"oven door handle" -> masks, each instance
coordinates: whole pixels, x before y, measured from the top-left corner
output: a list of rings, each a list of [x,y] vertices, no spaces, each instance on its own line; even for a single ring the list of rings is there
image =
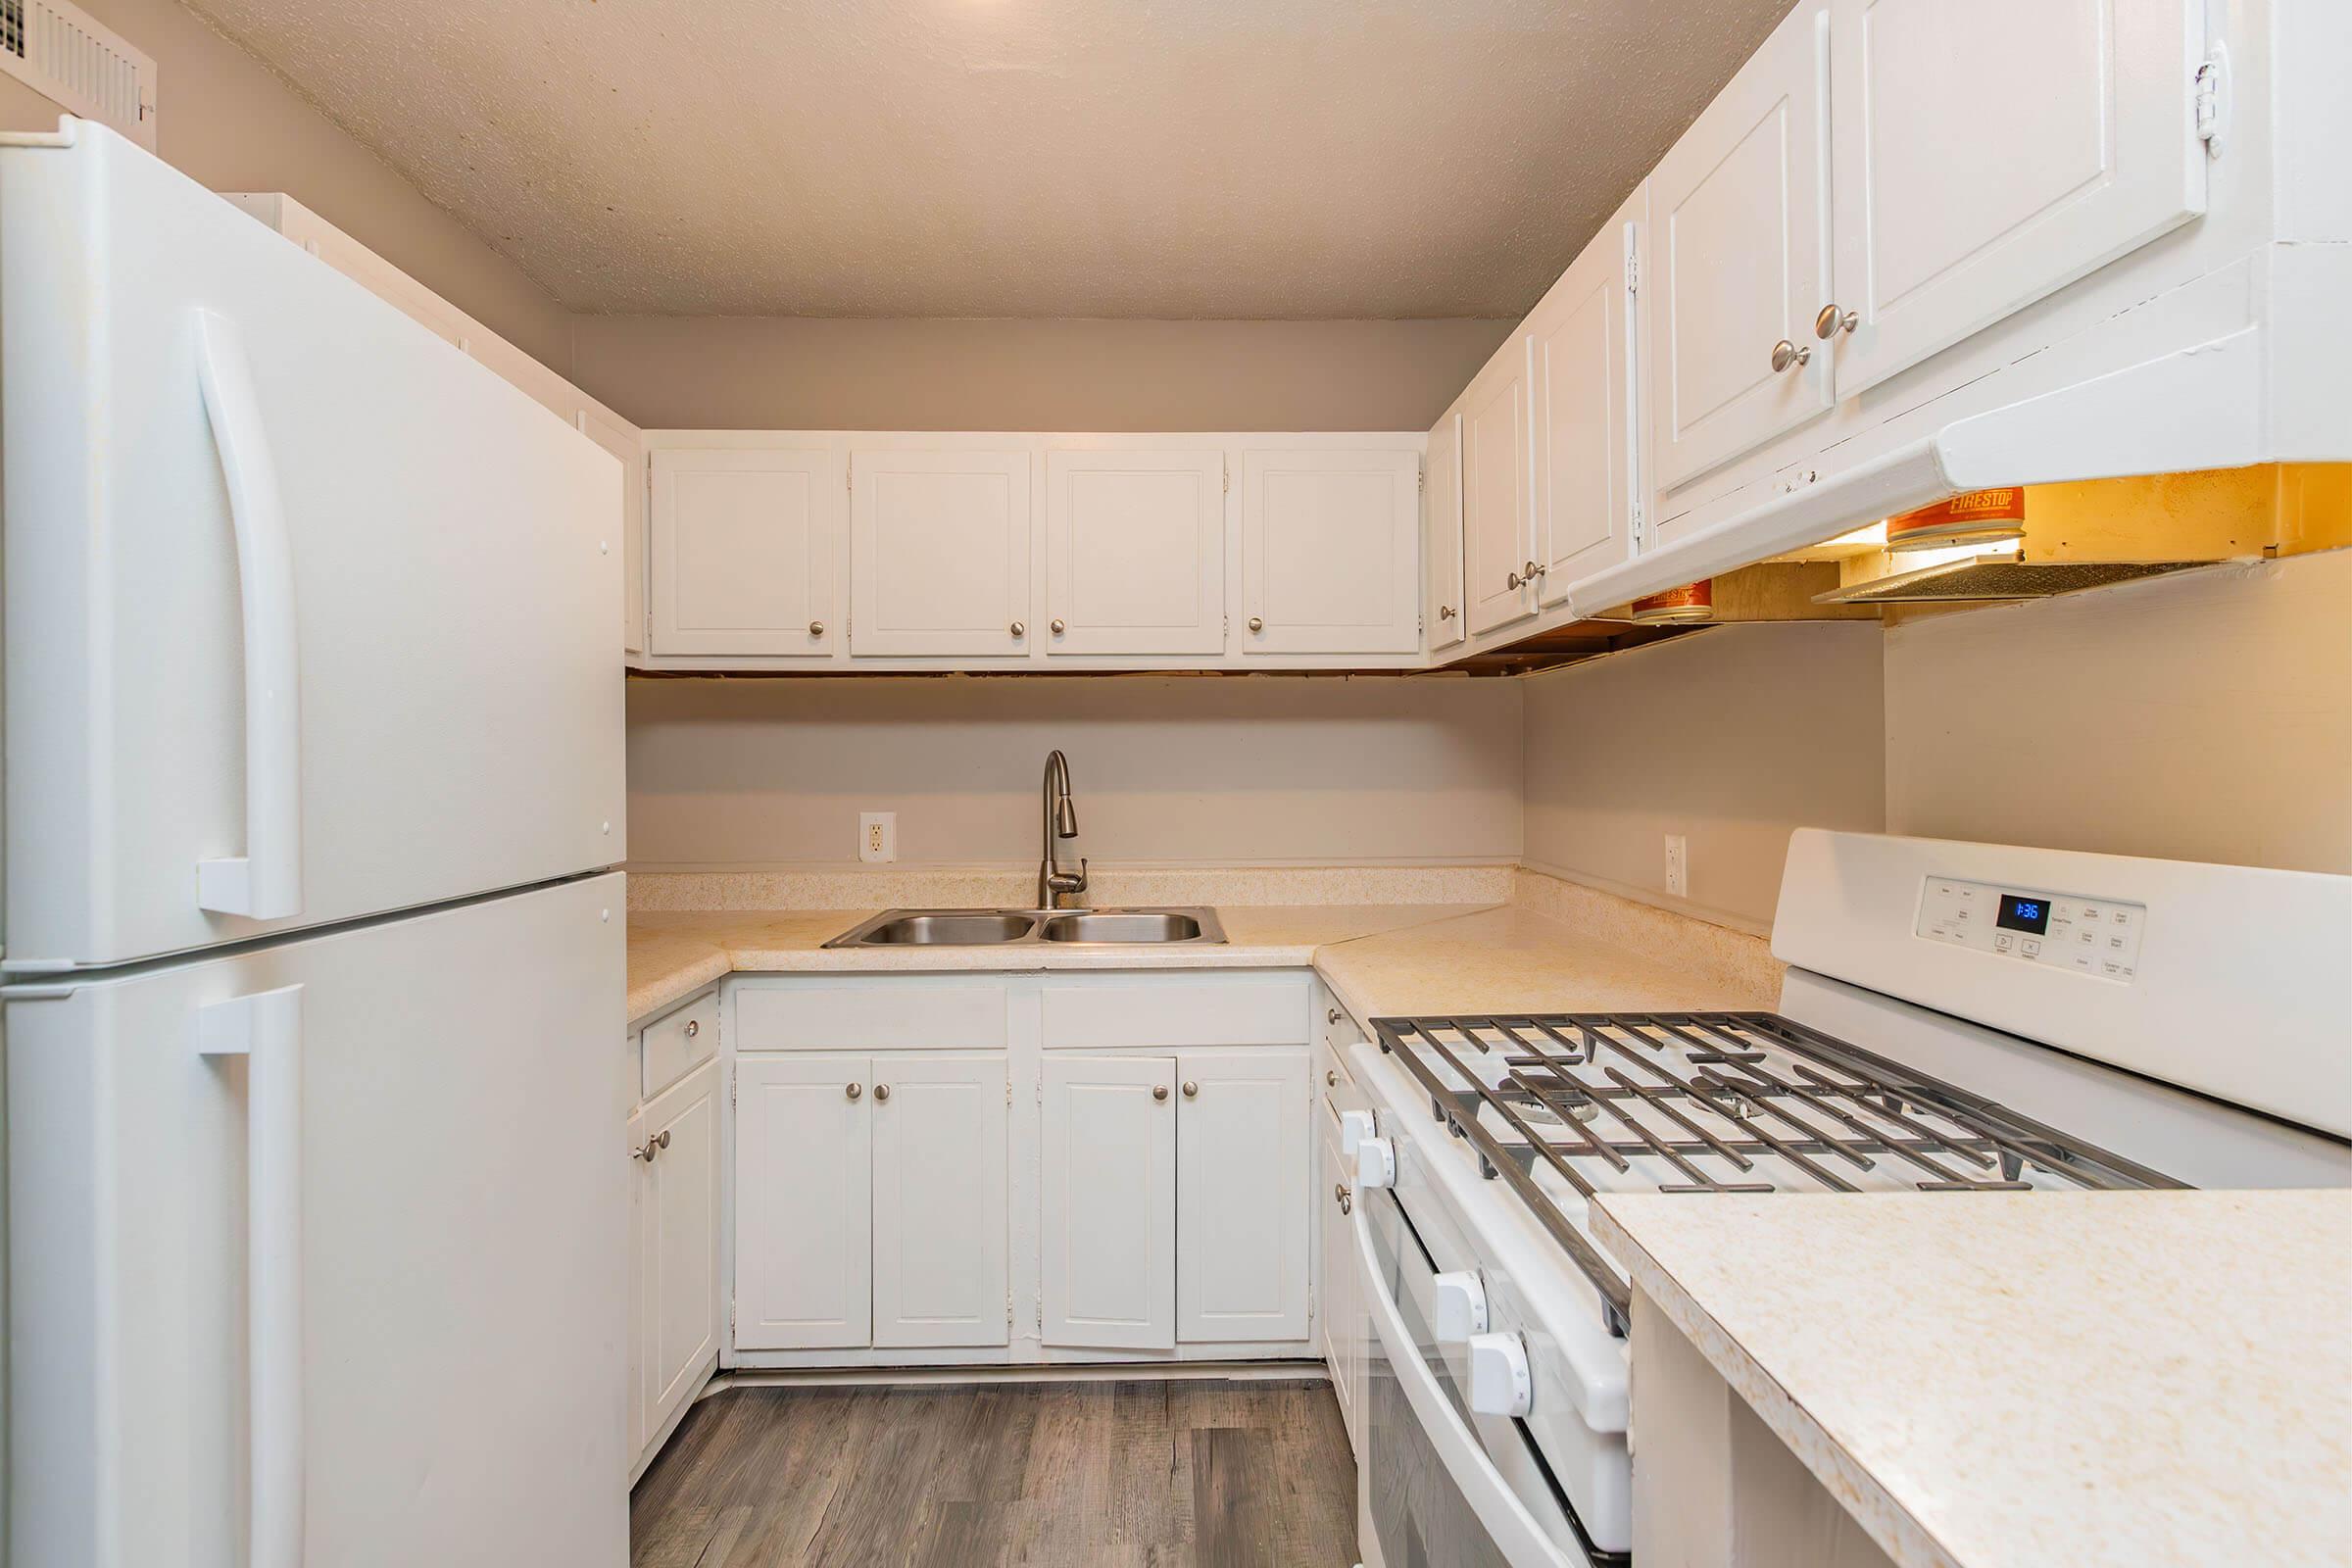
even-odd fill
[[[1376,1334],[1417,1422],[1446,1471],[1500,1554],[1514,1568],[1574,1568],[1573,1562],[1547,1535],[1508,1486],[1442,1388],[1382,1282],[1384,1275],[1370,1230],[1371,1203],[1357,1203],[1352,1218],[1359,1275],[1366,1283],[1363,1298]]]

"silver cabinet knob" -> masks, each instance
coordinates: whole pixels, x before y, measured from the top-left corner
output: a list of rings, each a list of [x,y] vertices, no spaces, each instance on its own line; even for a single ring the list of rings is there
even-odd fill
[[[653,1141],[654,1145],[659,1148],[664,1150],[670,1147],[672,1135],[670,1131],[665,1129]]]
[[[1335,1189],[1335,1201],[1343,1215],[1350,1214],[1352,1206],[1351,1191],[1346,1184],[1336,1184]]]
[[[1327,1087],[1336,1087],[1338,1076],[1336,1069],[1327,1069],[1325,1077]]]
[[[683,1032],[686,1038],[692,1039],[699,1035],[699,1019],[688,1019]]]
[[[822,638],[825,634],[825,624],[820,620],[811,620],[808,624],[808,631],[810,638]]]
[[[1265,627],[1262,617],[1252,615],[1247,622],[1249,630],[1254,633],[1261,633]]]
[[[862,1092],[862,1086],[857,1082],[851,1082],[846,1087],[846,1097],[853,1102],[860,1099]]]
[[[1025,636],[1025,624],[1021,621],[1015,620],[1009,623],[1009,632],[1012,637],[1019,638]]]
[[[1183,1083],[1182,1088],[1183,1095],[1188,1099],[1198,1099],[1199,1089],[1197,1082],[1188,1080]]]
[[[1166,1085],[1155,1085],[1152,1090],[1152,1097],[1155,1102],[1165,1102],[1168,1097],[1168,1090]]]
[[[886,1084],[877,1084],[874,1089],[874,1098],[877,1102],[886,1102],[890,1098],[890,1087]]]
[[[1336,1026],[1340,1021],[1342,1016],[1340,1009],[1333,1007],[1326,1010],[1326,1020],[1327,1024]]]
[[[1815,330],[1818,338],[1827,341],[1841,332],[1852,333],[1858,326],[1858,312],[1850,310],[1841,312],[1834,302],[1824,306],[1815,320]]]
[[[1515,589],[1525,586],[1532,586],[1538,578],[1547,573],[1547,566],[1529,560],[1524,565],[1521,571],[1508,574],[1506,581],[1510,588]]]
[[[1067,628],[1063,619],[1056,617],[1050,622],[1050,629],[1054,635],[1059,636],[1065,634]]]
[[[1809,346],[1800,347],[1788,339],[1783,339],[1775,345],[1771,358],[1772,368],[1777,372],[1783,372],[1793,367],[1800,367],[1809,363],[1812,351]]]
[[[659,1152],[658,1146],[650,1140],[648,1143],[633,1150],[631,1153],[632,1159],[651,1164],[657,1158]]]
[[[1439,610],[1439,619],[1445,620],[1453,618],[1458,612],[1454,607],[1442,605]]]

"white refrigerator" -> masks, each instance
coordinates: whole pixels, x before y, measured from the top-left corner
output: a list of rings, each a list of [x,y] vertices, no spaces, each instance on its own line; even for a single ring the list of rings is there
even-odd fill
[[[620,480],[614,460],[454,346],[113,132],[72,120],[55,135],[0,137],[0,395],[5,524],[0,1016],[6,1047],[9,1561],[17,1568],[179,1568],[541,1563],[602,1568],[626,1561],[627,1175],[623,834]]]

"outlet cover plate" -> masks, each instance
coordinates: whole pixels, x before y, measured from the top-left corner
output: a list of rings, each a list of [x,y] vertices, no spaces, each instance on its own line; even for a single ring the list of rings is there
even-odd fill
[[[1668,833],[1665,837],[1665,890],[1670,896],[1689,897],[1689,858],[1686,835]]]
[[[858,858],[865,862],[888,862],[896,860],[896,812],[863,812],[859,814],[858,837]]]

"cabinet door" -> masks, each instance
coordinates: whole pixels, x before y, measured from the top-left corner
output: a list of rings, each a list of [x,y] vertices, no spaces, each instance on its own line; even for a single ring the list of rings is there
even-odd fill
[[[838,478],[829,454],[817,449],[660,449],[652,453],[651,583],[651,653],[679,655],[824,656],[837,646]]]
[[[1463,400],[1462,471],[1468,631],[1477,635],[1533,613],[1536,594],[1525,570],[1535,557],[1529,442],[1530,426],[1527,345],[1516,331],[1472,383]]]
[[[1352,1447],[1357,1445],[1359,1365],[1362,1351],[1359,1335],[1352,1221],[1352,1170],[1342,1152],[1336,1117],[1319,1111],[1314,1120],[1320,1128],[1320,1168],[1315,1194],[1320,1219],[1320,1324],[1322,1341],[1333,1387]]]
[[[2189,220],[2205,209],[2207,153],[2196,137],[2190,84],[2204,48],[2203,5],[2186,0],[1831,0],[1835,128],[1836,301],[1857,323],[1833,349],[1838,397],[1853,396]]]
[[[870,1173],[869,1062],[863,1055],[799,1054],[737,1058],[734,1344],[744,1349],[865,1347],[870,1343]]]
[[[1823,0],[1806,0],[1783,23],[1658,165],[1649,181],[1654,225],[1652,446],[1660,490],[1679,485],[1818,416],[1831,403],[1830,358],[1814,338],[1814,319],[1828,293],[1826,241],[1827,20]],[[1775,369],[1775,346],[1784,340],[1806,358]],[[1954,136],[1974,136],[1973,116],[1951,125]]]
[[[1078,450],[1046,454],[1047,648],[1054,655],[1216,655],[1224,650],[1224,451]]]
[[[1410,451],[1253,450],[1243,454],[1243,652],[1262,654],[1349,654],[1413,653],[1419,650],[1419,455]]]
[[[646,1240],[648,1225],[646,1216],[648,1178],[642,1161],[644,1113],[642,1107],[627,1119],[625,1145],[630,1162],[629,1224],[627,1443],[631,1456],[639,1455],[651,1435],[646,1419],[644,1389],[648,1379],[647,1336],[644,1325],[644,1300],[650,1269]]]
[[[617,542],[623,561],[622,645],[625,653],[642,654],[646,646],[646,587],[647,575],[645,522],[647,492],[646,457],[640,430],[599,405],[582,404],[576,410],[577,428],[620,461],[622,493],[621,539]]]
[[[1003,1054],[944,1054],[873,1057],[872,1345],[889,1348],[998,1346],[1008,1344],[1006,1184],[1006,1062]]]
[[[1189,1343],[1307,1341],[1309,1335],[1311,1253],[1308,1233],[1312,1152],[1307,1052],[1302,1048],[1240,1048],[1182,1053],[1177,1162],[1177,1338]]]
[[[1463,520],[1460,454],[1462,423],[1460,413],[1450,411],[1430,433],[1423,490],[1427,582],[1425,620],[1429,647],[1433,651],[1456,645],[1464,640],[1463,597]]]
[[[1573,582],[1626,559],[1631,535],[1635,473],[1631,425],[1635,407],[1627,260],[1640,232],[1636,222],[1620,221],[1605,226],[1537,307],[1528,319],[1534,413],[1534,482],[1541,604],[1546,607],[1565,601]]]
[[[858,656],[1018,656],[1030,650],[1030,454],[1024,450],[858,450],[851,456],[852,653]]]
[[[1054,1053],[1045,1057],[1042,1178],[1043,1339],[1050,1345],[1169,1351],[1175,1346],[1176,1061],[1166,1057],[1096,1057]]]
[[[650,1148],[639,1206],[641,1391],[637,1397],[644,1423],[640,1443],[656,1434],[695,1389],[717,1353],[719,1330],[718,1231],[719,1219],[719,1063],[711,1060],[652,1102],[641,1113],[641,1145]]]

